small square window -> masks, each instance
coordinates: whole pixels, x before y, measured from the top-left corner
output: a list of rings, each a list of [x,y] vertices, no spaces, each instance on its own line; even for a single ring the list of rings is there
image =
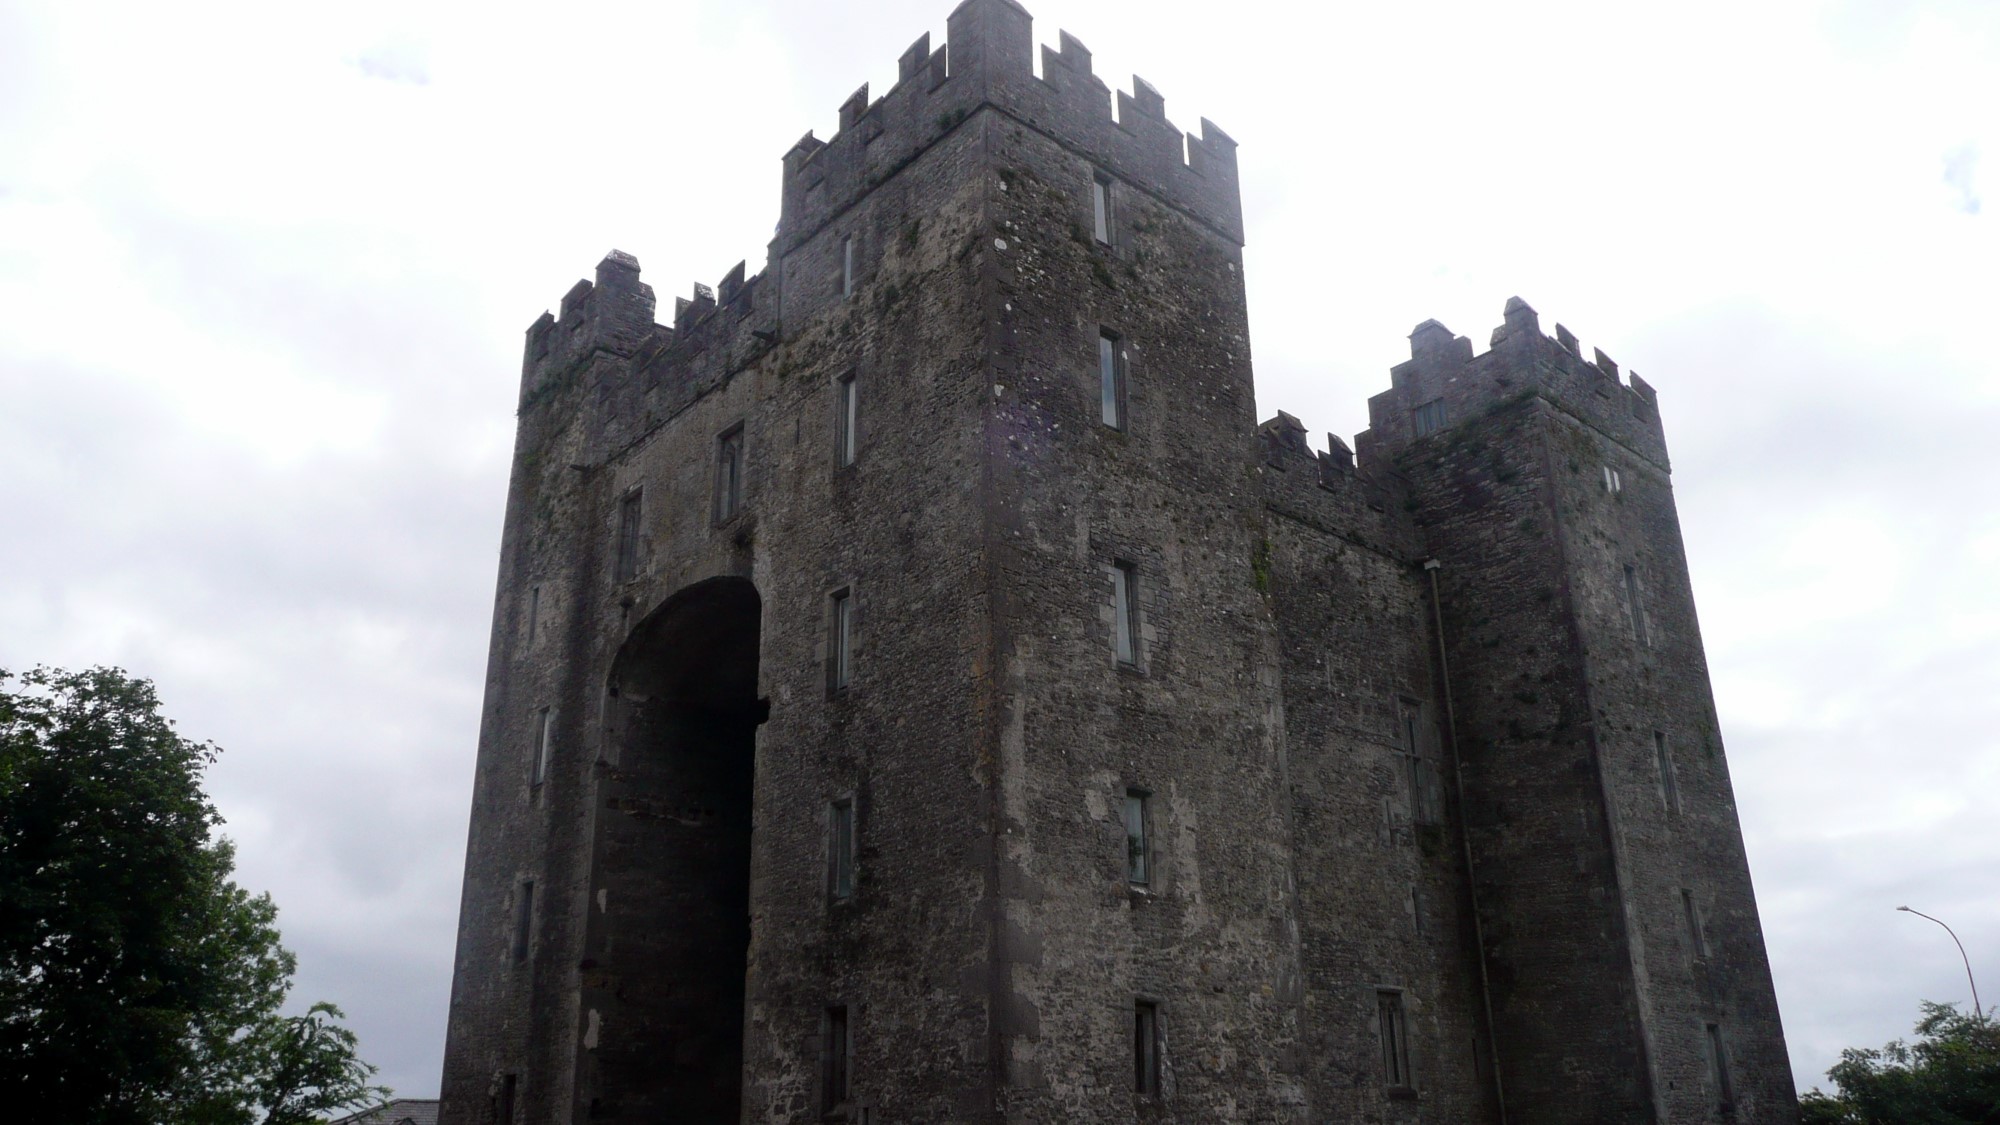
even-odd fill
[[[553,713],[551,707],[541,707],[534,713],[533,758],[531,773],[531,785],[540,786],[545,780],[551,763],[553,746]]]
[[[1377,993],[1378,1030],[1381,1050],[1384,1085],[1392,1090],[1408,1089],[1414,1087],[1411,1077],[1403,994],[1398,991],[1384,990]]]
[[[1134,1092],[1144,1097],[1157,1098],[1160,1092],[1160,1033],[1157,1003],[1145,1000],[1136,1000],[1133,1009],[1133,1040]]]
[[[1099,338],[1099,362],[1101,419],[1104,425],[1120,431],[1127,428],[1127,364],[1125,347],[1122,338],[1107,330],[1101,330]]]
[[[1415,435],[1421,437],[1441,429],[1447,424],[1447,414],[1445,401],[1441,399],[1435,399],[1418,406],[1414,412]]]
[[[858,386],[856,374],[850,371],[839,378],[836,384],[836,461],[838,466],[845,467],[854,464],[858,453]]]
[[[1127,878],[1136,887],[1150,884],[1150,852],[1148,836],[1149,806],[1149,795],[1145,790],[1127,789],[1125,797],[1123,815],[1126,839]]]
[[[1113,242],[1112,234],[1113,214],[1112,181],[1108,175],[1100,172],[1093,177],[1092,191],[1094,239],[1097,243],[1108,246]]]
[[[1138,664],[1138,646],[1140,631],[1137,600],[1138,588],[1136,565],[1129,562],[1117,561],[1112,568],[1113,594],[1113,645],[1115,659],[1119,665],[1136,668]]]
[[[851,898],[854,892],[855,870],[855,812],[852,797],[834,800],[829,807],[829,897],[835,901],[844,901]]]
[[[719,435],[717,442],[715,490],[715,519],[717,523],[725,522],[734,517],[742,508],[744,488],[744,431],[740,423]]]
[[[851,671],[853,620],[853,598],[849,589],[843,588],[830,595],[830,606],[827,667],[829,691],[836,692],[845,690],[851,682]]]
[[[643,492],[635,487],[620,500],[618,532],[615,556],[615,577],[618,582],[630,581],[637,577],[640,568]]]

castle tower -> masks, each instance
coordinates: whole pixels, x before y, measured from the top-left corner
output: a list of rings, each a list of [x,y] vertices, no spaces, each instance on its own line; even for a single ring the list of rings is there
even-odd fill
[[[1587,361],[1566,327],[1544,336],[1534,309],[1514,298],[1486,353],[1429,320],[1411,334],[1412,359],[1392,370],[1392,389],[1370,400],[1371,426],[1356,448],[1406,483],[1436,600],[1484,976],[1510,1121],[1794,1121],[1796,1102],[1701,644],[1654,389],[1598,352]]]
[[[784,158],[783,214],[764,271],[698,288],[662,326],[633,259],[615,253],[530,330],[499,583],[443,1090],[444,1121],[878,1121],[1295,1119],[1304,1106],[1295,1044],[1300,987],[1272,634],[1242,546],[1260,505],[1244,480],[1254,424],[1233,142],[1212,126],[1183,136],[1144,82],[1113,100],[1082,45],[1066,35],[1033,74],[1029,15],[1011,0],[968,0],[949,16],[947,48],[915,43],[883,97],[856,92],[828,141],[806,136]]]
[[[543,1122],[1379,1122],[1712,1121],[1702,1045],[1723,1045],[1737,1121],[1781,1121],[1783,1052],[1709,700],[1650,393],[1540,337],[1523,305],[1488,355],[1425,327],[1356,449],[1314,454],[1291,417],[1255,424],[1234,142],[1210,123],[1183,135],[1146,82],[1114,95],[1067,33],[1032,66],[1030,15],[1012,0],[964,0],[948,18],[948,45],[912,44],[886,94],[854,93],[826,141],[807,134],[783,156],[782,213],[764,270],[694,287],[663,324],[635,260],[615,251],[528,330],[477,769],[440,1111],[446,1125]],[[1618,634],[1618,589],[1640,590],[1646,643]],[[1673,796],[1646,804],[1656,748]],[[1598,467],[1620,470],[1621,492],[1590,492]],[[1699,943],[1675,945],[1683,908]]]

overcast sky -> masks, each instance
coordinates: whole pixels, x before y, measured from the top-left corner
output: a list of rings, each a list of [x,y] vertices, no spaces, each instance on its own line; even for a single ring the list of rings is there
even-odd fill
[[[950,0],[514,4],[371,0],[323,4],[0,2],[0,666],[117,664],[154,679],[185,733],[225,747],[210,779],[248,887],[272,891],[300,965],[295,1000],[339,1002],[388,1082],[412,1097],[436,1092],[522,331],[613,246],[637,255],[663,304],[747,258],[756,271],[777,216],[780,156],[806,129],[832,133],[838,104],[864,80],[886,90],[901,50],[926,30],[941,44]],[[1033,5],[1039,42],[1074,32],[1114,88],[1144,74],[1183,129],[1208,116],[1239,140],[1259,408],[1351,436],[1417,322],[1434,316],[1481,346],[1514,293],[1659,388],[1702,624],[1797,1080],[1815,1084],[1841,1048],[1907,1034],[1919,998],[1966,1002],[1965,971],[1944,932],[1894,908],[1905,903],[1950,921],[2000,1000],[2000,516],[2000,382],[1992,359],[2000,302],[2000,3],[1776,0],[1296,4],[1048,1]]]

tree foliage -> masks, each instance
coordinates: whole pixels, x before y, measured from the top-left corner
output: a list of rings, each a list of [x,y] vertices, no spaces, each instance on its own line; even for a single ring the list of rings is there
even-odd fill
[[[2000,1125],[2000,1023],[1981,1015],[1960,1013],[1954,1005],[1924,1001],[1914,1044],[1896,1040],[1879,1049],[1848,1048],[1827,1074],[1837,1087],[1837,1096],[1813,1090],[1801,1099],[1804,1125]]]
[[[221,819],[201,789],[201,776],[217,754],[214,745],[182,739],[162,714],[152,684],[107,667],[72,673],[42,668],[16,677],[0,669],[0,1103],[15,1120],[110,1125],[288,1125],[316,1120],[318,1113],[369,1103],[388,1091],[368,1085],[374,1069],[356,1058],[354,1037],[331,1005],[315,1004],[303,1017],[280,1014],[296,961],[279,943],[275,907],[268,895],[252,896],[232,882],[233,849],[215,833]]]

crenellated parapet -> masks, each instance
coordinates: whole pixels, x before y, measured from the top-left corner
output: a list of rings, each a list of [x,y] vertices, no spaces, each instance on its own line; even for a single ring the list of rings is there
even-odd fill
[[[1356,449],[1365,462],[1379,452],[1391,456],[1412,445],[1449,432],[1459,423],[1537,396],[1666,470],[1668,461],[1655,390],[1635,373],[1625,373],[1600,349],[1585,359],[1576,335],[1558,323],[1553,336],[1543,334],[1537,312],[1518,296],[1506,302],[1503,323],[1492,332],[1487,351],[1475,354],[1473,343],[1434,320],[1423,321],[1410,335],[1411,358],[1391,369],[1391,388],[1369,399],[1371,429],[1357,436]]]
[[[1033,74],[1032,16],[1014,0],[966,0],[947,18],[947,46],[933,49],[926,33],[900,57],[896,86],[873,101],[865,84],[840,106],[837,133],[823,141],[808,131],[783,157],[782,215],[773,245],[774,260],[805,241],[903,165],[968,122],[979,111],[991,108],[1084,154],[1108,174],[1137,186],[1198,218],[1240,244],[1242,228],[1235,141],[1204,118],[1200,135],[1183,133],[1166,118],[1164,98],[1148,83],[1135,77],[1132,91],[1115,94],[1092,71],[1090,50],[1067,32],[1059,34],[1059,49],[1042,48],[1042,76]]]
[[[640,265],[634,256],[613,250],[597,266],[595,281],[582,279],[563,297],[557,316],[546,312],[528,329],[520,404],[523,412],[550,398],[553,390],[587,368],[592,385],[587,399],[593,439],[609,450],[631,440],[751,362],[777,340],[776,294],[768,293],[763,273],[746,277],[746,263],[740,261],[714,286],[695,282],[690,296],[676,298],[671,325],[655,323],[655,291],[640,279]]]
[[[652,288],[639,280],[639,262],[630,255],[613,249],[598,265],[595,282],[581,279],[562,297],[558,316],[545,312],[527,330],[520,397],[522,406],[533,400],[552,377],[600,351],[622,356],[634,355],[653,334],[655,299]]]

